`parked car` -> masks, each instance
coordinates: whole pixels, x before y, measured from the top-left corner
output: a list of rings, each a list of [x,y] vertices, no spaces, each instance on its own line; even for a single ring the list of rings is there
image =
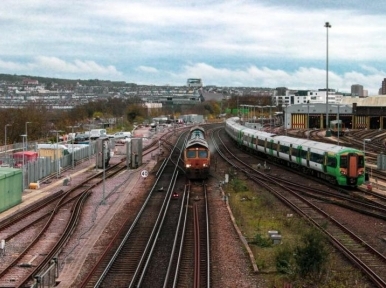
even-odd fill
[[[76,135],[74,141],[75,144],[88,144],[90,140],[90,136],[87,134],[83,134],[79,133],[77,134]]]

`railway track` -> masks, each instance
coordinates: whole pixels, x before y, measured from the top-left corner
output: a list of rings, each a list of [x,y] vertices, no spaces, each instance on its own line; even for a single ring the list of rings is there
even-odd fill
[[[240,172],[244,172],[246,176],[275,195],[279,199],[327,235],[331,243],[366,274],[377,287],[386,287],[386,274],[383,268],[386,263],[386,257],[370,245],[363,239],[344,225],[329,215],[308,199],[302,195],[299,191],[298,185],[294,187],[289,187],[289,185],[282,185],[281,180],[271,178],[268,171],[255,171],[250,167],[246,167],[244,161],[240,160],[228,150],[224,149],[225,145],[217,143],[213,135],[212,139],[217,151],[220,155]]]
[[[7,287],[11,282],[12,287],[23,287],[39,280],[39,275],[45,272],[50,263],[60,251],[74,230],[81,214],[81,208],[94,187],[104,181],[104,178],[110,178],[126,167],[121,162],[108,168],[104,177],[102,177],[102,172],[96,174],[82,182],[81,184],[65,192],[61,191],[43,202],[32,205],[27,210],[13,216],[4,221],[0,224],[2,233],[5,237],[6,241],[10,241],[16,237],[23,238],[23,233],[34,228],[34,233],[35,237],[22,243],[18,242],[20,252],[12,257],[12,260],[5,265],[0,273],[0,286]],[[18,231],[13,231],[13,227],[18,227]],[[31,261],[31,255],[36,255]]]
[[[145,260],[153,253],[152,247],[159,237],[157,231],[163,221],[164,216],[170,204],[172,191],[174,187],[178,174],[178,163],[182,149],[173,149],[170,156],[166,158],[157,173],[157,178],[144,203],[138,214],[133,221],[128,220],[117,235],[113,239],[101,258],[95,263],[94,267],[88,275],[83,280],[79,287],[133,287],[143,281],[143,275],[148,268],[148,261]],[[184,139],[180,138],[180,146],[182,146]]]
[[[0,287],[22,287],[36,285],[42,281],[47,284],[47,276],[43,276],[47,270],[56,271],[58,263],[54,259],[58,259],[58,255],[69,240],[71,235],[76,227],[82,212],[82,208],[87,198],[92,193],[92,189],[103,183],[104,187],[104,181],[115,176],[126,168],[125,162],[127,158],[123,157],[118,163],[106,168],[104,172],[90,171],[93,175],[75,185],[70,188],[53,192],[48,196],[31,204],[25,208],[19,210],[0,222],[0,231],[4,240],[12,246],[12,251],[17,250],[17,253],[8,254],[1,263],[0,282]],[[156,149],[158,143],[156,142],[145,147],[144,154],[150,153]],[[106,195],[103,186],[103,198],[99,204],[109,199],[109,198],[116,190],[110,190]],[[51,283],[55,283],[55,278],[50,277]],[[24,234],[29,235],[26,240]],[[168,137],[167,133],[162,137]],[[56,262],[52,265],[52,261]]]
[[[196,283],[196,287],[210,287],[208,206],[206,194],[206,184],[196,185],[191,184],[185,185],[185,177],[178,177],[179,171],[179,162],[184,138],[181,137],[180,143],[173,147],[171,154],[163,163],[156,174],[157,178],[148,195],[140,211],[134,220],[128,220],[106,250],[101,258],[95,264],[93,269],[83,280],[79,287],[175,287],[190,286],[189,283]],[[192,269],[194,262],[199,270],[195,273]],[[172,197],[177,190],[179,197]],[[193,210],[196,214],[193,221]],[[192,237],[196,230],[196,238]]]

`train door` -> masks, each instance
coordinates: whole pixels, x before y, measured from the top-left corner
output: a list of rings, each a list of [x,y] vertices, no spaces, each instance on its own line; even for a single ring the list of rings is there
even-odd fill
[[[310,167],[310,157],[311,151],[310,153],[310,148],[307,148],[307,152],[306,161],[307,167]]]
[[[326,173],[327,173],[328,156],[327,152],[326,151],[324,154],[323,163],[323,172]]]
[[[280,158],[280,141],[278,141],[277,144],[276,149],[277,147],[276,153],[278,158]]]
[[[238,140],[238,144],[242,146],[243,142],[243,138],[244,132],[242,131],[240,131]]]
[[[359,177],[358,176],[358,156],[355,154],[348,154],[348,166],[347,164],[348,170],[348,177],[353,178]]]
[[[292,144],[290,144],[289,151],[289,161],[292,162]]]
[[[264,154],[267,154],[267,138],[265,138],[264,143]]]

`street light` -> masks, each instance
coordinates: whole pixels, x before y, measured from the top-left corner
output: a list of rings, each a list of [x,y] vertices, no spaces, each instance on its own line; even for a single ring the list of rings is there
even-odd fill
[[[58,134],[63,132],[64,131],[56,130],[52,130],[51,133],[56,133],[56,150],[54,154],[54,159],[56,159],[56,156],[58,152],[58,145],[59,139]],[[60,176],[60,157],[58,157],[57,162],[58,162],[57,169],[57,178],[61,177]]]
[[[28,135],[27,130],[27,125],[33,122],[25,122],[25,136],[26,140],[25,138],[26,142],[26,145],[25,143],[26,147],[26,150],[28,150],[28,137],[27,139]]]
[[[5,157],[7,160],[7,127],[9,126],[13,126],[10,124],[6,124],[5,127],[5,135],[4,139],[5,151]]]
[[[80,126],[69,126],[67,127],[72,129],[72,135],[71,139],[72,145],[72,169],[74,169],[74,157],[75,159],[74,155],[75,157],[74,150],[74,128],[78,128]]]
[[[105,146],[103,142],[102,143],[102,154],[103,170],[103,196],[101,204],[104,205],[106,204],[105,197],[105,155],[106,151],[105,150]]]
[[[328,57],[328,31],[331,26],[329,22],[326,22],[324,26],[325,27],[326,27],[327,34],[326,35],[326,73],[326,132],[325,137],[330,137],[331,135],[331,131],[329,130],[329,126],[328,119],[329,121],[328,114],[328,89],[328,62],[329,64]]]
[[[273,119],[272,114],[272,99],[274,94],[273,92],[270,98],[270,110],[269,115],[270,127],[270,131],[272,134],[272,117]]]
[[[22,172],[22,182],[23,192],[25,189],[25,178],[24,180],[25,176],[24,167],[25,159],[25,155],[24,150],[25,152],[25,146],[24,141],[27,137],[27,135],[23,135],[25,134],[21,135],[19,136],[21,136],[23,141],[22,140],[23,148],[23,155]]]
[[[371,142],[371,139],[364,139],[363,142],[363,146],[364,156],[364,161],[365,159],[365,155],[366,157],[365,152],[366,142]]]
[[[337,108],[338,108],[337,113],[337,124],[338,128],[337,129],[338,145],[338,147],[340,143],[339,142],[340,138],[339,140],[340,134],[340,125],[339,112],[340,106],[338,103]]]
[[[339,136],[340,138],[341,125],[339,117],[340,109],[340,105],[338,104],[336,105],[332,105],[332,107],[337,107],[337,123],[336,121],[337,125],[337,143],[339,147],[340,144],[340,140]]]
[[[287,111],[288,103],[285,103],[285,107],[286,107],[284,116],[284,120],[285,124],[284,122],[285,135],[287,136]]]

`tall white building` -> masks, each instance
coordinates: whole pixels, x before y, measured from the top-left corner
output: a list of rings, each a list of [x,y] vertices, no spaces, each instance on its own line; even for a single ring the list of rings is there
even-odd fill
[[[202,80],[198,78],[191,78],[187,79],[187,85],[188,87],[199,88],[203,86]]]
[[[326,91],[321,90],[315,91],[301,91],[304,93],[298,93],[295,91],[286,90],[286,95],[279,96],[275,95],[274,98],[276,105],[280,105],[286,106],[300,104],[312,103],[316,103],[325,104],[326,102]],[[342,103],[343,95],[335,92],[336,91],[330,90],[328,94],[328,104],[337,104]]]

